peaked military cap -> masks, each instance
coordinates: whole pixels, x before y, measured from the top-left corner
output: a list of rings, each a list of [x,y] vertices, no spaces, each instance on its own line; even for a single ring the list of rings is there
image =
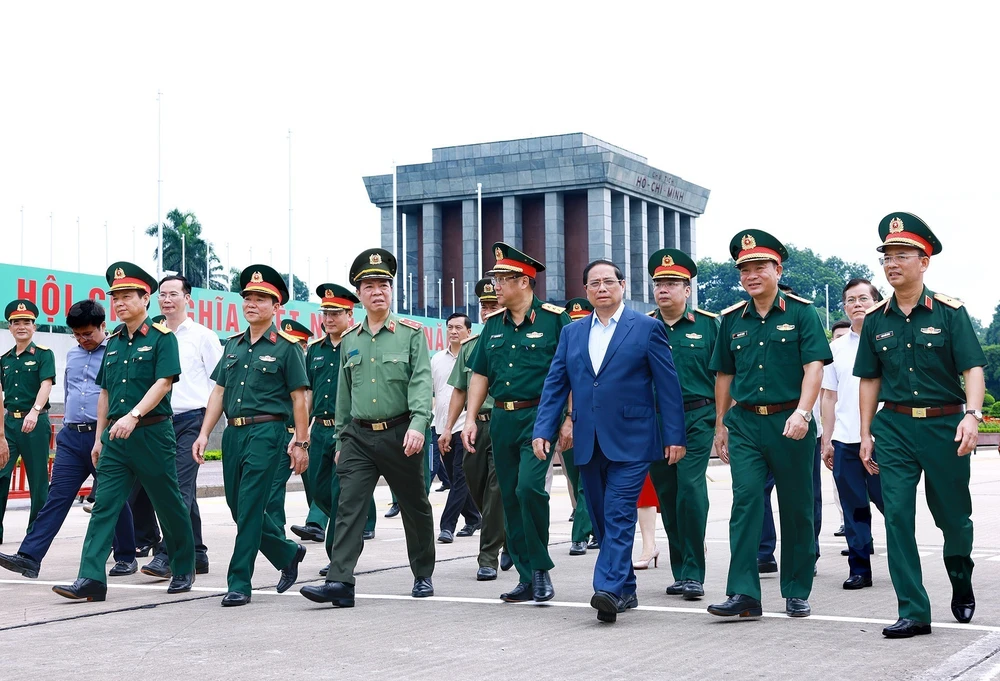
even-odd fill
[[[21,319],[27,319],[33,321],[38,318],[38,309],[36,305],[27,299],[16,299],[7,305],[5,311],[5,319],[9,322]]]
[[[345,287],[331,283],[325,283],[319,285],[316,290],[316,294],[321,298],[320,306],[321,310],[332,309],[342,309],[349,310],[353,309],[355,305],[361,303],[355,294]]]
[[[498,300],[497,295],[492,282],[492,279],[488,278],[483,278],[478,281],[475,286],[475,294],[480,301],[495,302]]]
[[[659,249],[649,257],[648,271],[653,280],[668,278],[681,278],[690,280],[697,275],[697,266],[691,257],[679,249]]]
[[[161,323],[159,324],[165,323],[166,320],[165,315],[160,314],[155,316],[151,318],[151,322],[154,324]]]
[[[774,261],[779,265],[788,258],[787,250],[779,240],[763,230],[749,229],[737,233],[730,242],[730,253],[738,266],[745,262],[768,260]]]
[[[270,266],[259,264],[246,267],[240,274],[240,282],[241,296],[251,292],[267,294],[276,298],[281,305],[289,301],[289,294],[286,283],[280,274]]]
[[[363,279],[394,279],[397,269],[397,262],[395,256],[387,250],[379,248],[364,250],[354,261],[350,269],[350,280],[356,287]]]
[[[883,244],[876,249],[883,253],[886,246],[905,246],[917,248],[927,256],[936,255],[942,251],[941,243],[927,225],[918,216],[905,212],[894,212],[884,217],[879,224],[879,234]]]
[[[567,300],[565,308],[567,313],[572,320],[577,320],[587,316],[593,313],[594,308],[587,298],[578,297]]]
[[[109,266],[106,272],[106,279],[109,285],[109,292],[128,290],[136,290],[142,293],[151,294],[156,292],[158,288],[157,281],[140,267],[127,261],[118,261]]]
[[[493,247],[496,263],[493,268],[486,273],[493,274],[509,272],[535,278],[538,272],[544,271],[545,267],[542,263],[513,247],[503,242],[496,242]]]
[[[311,330],[300,322],[290,319],[286,319],[281,322],[280,327],[285,333],[293,336],[301,341],[308,341],[313,335]]]

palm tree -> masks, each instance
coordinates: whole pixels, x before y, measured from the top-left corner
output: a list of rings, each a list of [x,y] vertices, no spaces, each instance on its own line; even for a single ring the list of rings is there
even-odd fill
[[[183,274],[192,286],[223,291],[228,290],[229,284],[220,260],[216,255],[212,244],[204,240],[201,235],[202,226],[193,212],[183,213],[176,208],[167,214],[167,218],[163,225],[163,271],[171,270]],[[154,224],[147,227],[146,234],[153,237],[157,236],[158,225]],[[154,259],[159,256],[158,247],[154,252]]]

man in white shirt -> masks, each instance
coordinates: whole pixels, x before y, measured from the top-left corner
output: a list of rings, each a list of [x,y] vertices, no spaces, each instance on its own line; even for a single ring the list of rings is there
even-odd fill
[[[197,475],[199,467],[192,457],[192,446],[201,429],[209,396],[214,386],[211,375],[222,356],[222,346],[217,335],[206,327],[193,321],[187,314],[190,301],[191,285],[182,275],[170,275],[162,279],[159,285],[158,302],[165,323],[177,337],[182,372],[179,381],[173,385],[171,397],[172,417],[176,440],[176,454],[177,476],[183,501],[189,509],[195,544],[195,567],[197,575],[209,573],[207,547],[203,544],[201,519],[197,501]],[[156,518],[150,506],[147,513],[142,513],[144,492],[140,486],[133,494],[140,509],[139,513],[133,512],[138,536],[144,529],[146,536],[159,536]],[[140,570],[143,574],[169,579],[171,573],[165,544],[161,541],[154,548],[154,558]]]
[[[853,371],[866,310],[882,299],[877,290],[867,279],[855,278],[848,282],[842,293],[843,307],[851,322],[850,331],[832,342],[833,363],[825,367],[822,386],[823,462],[832,470],[844,512],[844,525],[848,548],[850,576],[843,584],[843,589],[854,590],[872,586],[871,557],[873,551],[870,501],[883,513],[880,477],[868,473],[860,459],[860,378],[854,376]]]
[[[453,387],[448,383],[463,342],[471,332],[471,320],[464,313],[454,313],[447,320],[448,347],[443,351],[438,352],[430,359],[434,393],[433,452],[435,457],[439,457],[448,474],[451,484],[446,504],[441,517],[438,541],[442,543],[453,543],[459,514],[465,516],[466,524],[456,535],[463,537],[473,536],[482,526],[482,517],[471,496],[465,476],[463,464],[465,452],[460,435],[465,425],[466,411],[462,411],[450,430],[450,448],[443,454],[438,440],[447,433],[448,413]]]

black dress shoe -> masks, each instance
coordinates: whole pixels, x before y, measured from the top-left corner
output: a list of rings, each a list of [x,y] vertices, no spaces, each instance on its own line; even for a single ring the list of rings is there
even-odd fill
[[[330,563],[327,564],[327,565],[319,570],[319,575],[326,577],[328,573],[330,568]]]
[[[131,561],[116,561],[115,565],[109,570],[108,575],[111,577],[127,576],[136,573],[138,569],[138,562],[133,558]]]
[[[221,605],[224,607],[229,607],[242,606],[251,603],[251,595],[238,592],[229,592],[222,598]]]
[[[714,615],[728,617],[733,616],[737,616],[741,618],[758,617],[762,617],[762,606],[760,601],[745,595],[740,594],[736,594],[729,597],[727,601],[721,604],[716,604],[708,606],[707,611]]]
[[[413,587],[411,591],[411,596],[415,598],[422,598],[434,596],[434,588],[430,577],[416,577],[414,581]]]
[[[19,553],[11,555],[0,553],[0,566],[6,569],[20,574],[29,578],[37,578],[40,567],[40,563],[29,557]]]
[[[362,534],[363,540],[369,540],[374,539],[375,535],[375,530],[364,530]]]
[[[763,574],[778,573],[778,567],[777,562],[773,559],[769,560],[757,560],[758,573]]]
[[[503,571],[507,571],[511,569],[514,564],[512,559],[506,551],[502,551],[499,558],[500,568]]]
[[[442,492],[450,490],[450,486],[448,486],[443,484],[434,491],[438,492]]]
[[[195,573],[198,575],[209,574],[210,566],[207,557],[201,559],[196,556],[195,567]]]
[[[194,572],[182,575],[174,575],[172,578],[167,590],[167,594],[174,594],[187,592],[191,591],[195,578]]]
[[[694,580],[688,580],[684,586],[682,595],[684,600],[696,600],[702,598],[704,595],[704,591],[702,583]]]
[[[845,531],[845,526],[842,524],[840,527],[834,534],[835,537],[841,537],[845,536],[846,532]]]
[[[612,623],[616,621],[619,610],[624,611],[624,607],[622,607],[621,599],[609,592],[603,591],[596,591],[593,596],[590,603],[593,608],[597,609],[597,620]]]
[[[52,586],[52,590],[56,593],[70,599],[93,601],[100,601],[102,602],[106,600],[107,586],[103,583],[96,580],[86,578],[77,579],[72,585],[65,586],[63,585]]]
[[[932,633],[930,624],[918,622],[913,620],[901,618],[894,624],[884,628],[882,631],[883,635],[888,638],[908,638],[919,635],[927,635]]]
[[[620,613],[624,612],[628,609],[632,609],[637,608],[639,604],[636,593],[625,595],[621,598],[618,612]]]
[[[503,601],[512,603],[532,601],[533,599],[532,588],[531,584],[520,582],[515,588],[508,592],[502,593],[500,597]]]
[[[849,549],[842,549],[841,551],[841,555],[844,556],[848,556],[851,554],[850,553]]]
[[[478,569],[476,577],[477,581],[491,581],[497,579],[497,569],[487,566],[483,566]]]
[[[532,591],[535,602],[544,602],[550,600],[554,597],[554,591],[549,574],[548,570],[534,570],[533,574]]]
[[[454,539],[452,532],[447,530],[441,530],[438,537],[437,542],[448,544],[453,543]]]
[[[976,605],[974,594],[970,587],[967,593],[963,594],[954,593],[951,602],[951,611],[956,620],[960,623],[969,623],[972,619],[975,611]]]
[[[280,578],[276,588],[277,593],[284,593],[297,581],[299,565],[306,555],[306,548],[301,544],[297,546],[296,552],[289,564],[282,569]]]
[[[575,510],[573,513],[572,511],[568,521],[569,522],[574,522],[575,518]]]
[[[569,555],[574,556],[581,555],[585,555],[587,552],[587,546],[585,542],[580,541],[578,542],[575,541],[571,543],[569,551]]]
[[[786,598],[786,614],[790,617],[808,617],[811,613],[811,607],[806,599],[794,598]]]
[[[136,547],[136,557],[148,557],[154,547],[150,545],[141,545]]]
[[[304,540],[320,543],[325,542],[325,531],[320,526],[310,524],[304,525],[292,525],[290,528],[293,534]]]
[[[473,536],[476,531],[480,530],[482,526],[481,522],[479,523],[469,524],[467,523],[462,529],[457,532],[455,536],[460,537],[469,537]]]
[[[591,539],[587,545],[587,548],[596,550],[600,549],[600,545],[597,539],[595,538],[591,538]]]
[[[153,558],[150,562],[141,568],[141,572],[146,575],[166,579],[171,577],[171,571],[169,563],[165,557],[158,555]]]
[[[685,585],[687,580],[676,580],[673,584],[669,585],[666,589],[666,595],[682,595],[684,590]]]
[[[871,575],[862,575],[856,574],[850,576],[843,584],[843,589],[848,590],[858,590],[863,588],[872,586],[872,579]]]
[[[391,504],[389,509],[384,515],[384,517],[389,518],[396,517],[400,513],[398,504],[396,503]]]
[[[308,585],[301,588],[300,593],[309,600],[316,603],[329,603],[335,607],[348,608],[355,606],[355,585],[332,581],[319,586]]]

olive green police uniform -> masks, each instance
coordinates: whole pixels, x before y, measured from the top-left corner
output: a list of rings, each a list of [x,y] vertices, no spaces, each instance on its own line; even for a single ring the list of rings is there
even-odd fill
[[[562,308],[546,303],[533,296],[531,306],[522,322],[516,326],[506,309],[490,316],[467,363],[473,372],[487,377],[489,393],[495,401],[490,428],[496,473],[502,496],[507,530],[507,549],[518,571],[521,584],[532,584],[533,571],[549,571],[554,565],[548,551],[549,529],[549,495],[544,488],[549,462],[536,459],[532,449],[532,434],[543,384],[563,327],[572,321]],[[540,264],[502,243],[495,245],[497,264],[492,271],[501,274],[515,272],[532,277],[543,268]]]
[[[427,344],[420,324],[390,313],[381,328],[373,335],[367,319],[343,335],[340,350],[340,372],[336,403],[336,426],[341,456],[335,472],[341,483],[330,566],[326,581],[354,585],[354,570],[363,547],[362,532],[373,491],[381,474],[399,501],[411,571],[416,579],[429,578],[433,575],[435,556],[433,514],[425,489],[425,462],[421,452],[406,457],[402,445],[407,429],[422,433],[427,430],[431,415],[432,382]],[[381,249],[370,249],[357,258],[351,268],[351,280],[358,287],[364,278],[391,279],[396,271],[395,257]]]
[[[724,421],[729,430],[729,449],[733,488],[733,501],[730,525],[731,560],[727,586],[727,595],[743,594],[759,601],[761,593],[756,558],[764,509],[763,489],[768,470],[773,473],[778,492],[782,541],[780,579],[782,597],[808,599],[811,590],[815,560],[812,482],[816,425],[810,420],[806,436],[799,441],[784,437],[782,432],[800,397],[805,365],[818,360],[828,365],[833,359],[818,314],[809,301],[779,290],[770,311],[762,318],[751,301],[739,303],[723,311],[720,331],[709,368],[718,373],[732,375],[731,396],[738,403],[727,412]],[[784,260],[788,254],[778,240],[759,230],[747,230],[736,236],[730,249],[737,264],[756,259]]]
[[[573,447],[561,452],[564,471],[570,483],[576,500],[571,531],[571,543],[577,546],[581,543],[586,544],[594,532],[583,489],[579,468],[575,465]],[[576,321],[593,313],[593,307],[586,298],[575,298],[567,301],[566,306],[567,313],[572,321]],[[571,546],[570,555],[582,555],[586,553],[586,545],[582,549]]]
[[[709,507],[706,474],[713,443],[715,426],[714,372],[709,368],[719,331],[718,315],[698,309],[685,308],[683,314],[672,326],[668,324],[666,328],[683,394],[687,443],[687,453],[676,465],[669,465],[666,460],[655,462],[650,466],[650,475],[660,503],[661,516],[668,540],[670,564],[675,582],[693,581],[703,584],[705,575],[705,536]],[[675,249],[663,249],[650,256],[648,270],[654,282],[660,279],[681,279],[689,283],[697,274],[697,266],[687,254]],[[664,322],[660,310],[655,310],[649,315]]]
[[[31,531],[35,518],[47,499],[49,482],[48,469],[50,433],[50,423],[48,415],[49,403],[38,405],[36,426],[30,433],[22,433],[23,418],[36,406],[36,399],[42,383],[48,379],[55,385],[55,361],[53,351],[32,342],[18,355],[16,345],[0,357],[0,384],[4,388],[5,436],[8,443],[10,458],[0,472],[0,544],[3,540],[3,524],[12,473],[19,457],[24,461],[31,501],[27,530]],[[19,319],[36,320],[38,312],[37,307],[28,300],[20,299],[10,303],[5,310],[5,317],[9,323]]]
[[[987,364],[967,311],[960,301],[924,288],[919,301],[909,314],[903,314],[894,295],[869,309],[863,325],[854,370],[856,377],[882,379],[878,399],[885,404],[871,422],[884,498],[889,570],[898,601],[899,618],[931,623],[930,599],[922,584],[922,570],[915,536],[916,488],[924,473],[927,504],[944,537],[943,558],[957,599],[972,598],[973,542],[972,505],[970,491],[970,456],[957,456],[956,429],[964,417],[965,394],[960,378],[964,371]],[[920,219],[908,213],[892,213],[883,220],[880,231],[885,246],[898,244],[920,248],[929,256],[941,252],[940,243]]]

